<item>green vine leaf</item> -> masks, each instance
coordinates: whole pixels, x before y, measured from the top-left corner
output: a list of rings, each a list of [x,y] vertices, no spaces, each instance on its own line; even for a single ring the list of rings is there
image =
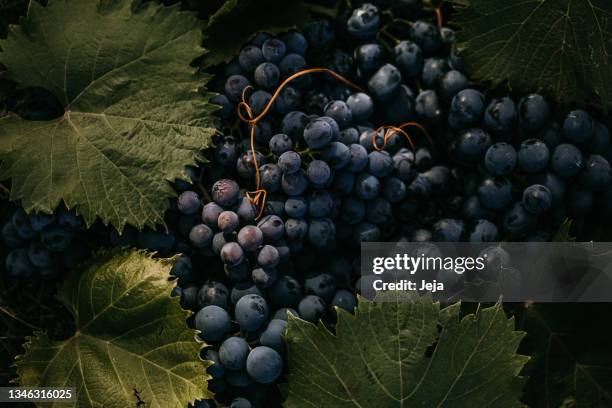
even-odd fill
[[[64,341],[51,340],[45,333],[36,332],[25,345],[26,354],[17,358],[16,362],[20,385],[38,387],[76,387],[78,401],[71,406],[121,408],[135,406],[140,397],[147,407],[182,408],[196,399],[209,398],[213,395],[206,388],[206,382],[209,377],[205,372],[208,363],[199,359],[199,351],[203,345],[195,340],[196,331],[187,327],[185,320],[189,313],[181,309],[178,298],[169,296],[174,283],[169,280],[169,273],[173,263],[172,259],[153,259],[150,255],[140,251],[125,249],[98,253],[84,272],[67,279],[60,290],[59,297],[75,318],[76,334]],[[47,403],[40,406],[69,406],[65,403]]]
[[[361,298],[355,316],[339,309],[335,335],[321,324],[317,326],[294,317],[290,319],[287,336],[289,373],[289,395],[286,407],[426,407],[514,407],[518,406],[524,380],[518,375],[528,358],[515,353],[524,333],[514,331],[514,320],[507,318],[500,303],[488,308],[479,308],[476,312],[460,319],[457,305],[442,309],[429,298],[419,298],[409,302],[369,302]]]
[[[563,103],[578,103],[591,102],[601,105],[608,111],[612,106],[612,48],[612,11],[608,0],[468,0],[468,7],[459,7],[452,21],[461,28],[456,40],[471,76],[477,79],[490,81],[495,85],[508,78],[511,87],[521,90],[545,93]]]
[[[214,14],[209,19],[205,32],[206,38],[203,45],[210,51],[203,60],[203,66],[207,67],[221,63],[228,62],[239,52],[241,47],[258,32],[262,31],[272,34],[276,34],[304,24],[308,19],[310,15],[309,9],[302,0],[227,0],[223,6]]]
[[[525,389],[525,403],[534,407],[612,407],[612,355],[609,351],[612,340],[612,335],[607,329],[602,329],[601,316],[605,316],[612,312],[612,305],[601,303],[573,303],[569,304],[528,304],[516,311],[517,326],[528,333],[522,345],[522,351],[530,353],[534,356],[524,369],[528,379]]]
[[[24,87],[41,87],[54,95],[65,111],[61,117],[46,121],[25,120],[13,114],[0,119],[0,179],[12,179],[11,199],[20,200],[26,210],[53,211],[62,200],[70,207],[75,207],[90,226],[98,216],[106,224],[110,223],[120,230],[128,223],[140,228],[163,223],[163,214],[168,205],[168,198],[175,194],[169,181],[187,178],[185,166],[194,164],[201,156],[200,150],[210,145],[214,131],[212,114],[217,108],[198,89],[208,81],[208,76],[198,76],[189,64],[205,51],[201,48],[201,24],[192,12],[179,12],[178,6],[164,7],[152,2],[74,0],[70,2],[51,0],[46,8],[31,0],[27,15],[18,26],[11,26],[7,40],[0,41],[0,62],[7,67],[7,76]]]

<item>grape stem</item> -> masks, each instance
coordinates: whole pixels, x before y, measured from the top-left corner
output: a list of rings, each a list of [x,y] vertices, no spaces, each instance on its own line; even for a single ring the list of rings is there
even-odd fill
[[[261,177],[255,149],[254,141],[255,129],[259,121],[269,112],[275,101],[279,96],[281,91],[292,81],[304,75],[316,73],[325,73],[333,77],[339,81],[361,92],[365,92],[362,88],[328,68],[310,68],[298,72],[286,78],[276,90],[267,104],[259,115],[255,116],[251,108],[247,102],[246,95],[253,87],[249,85],[242,90],[242,98],[237,107],[237,114],[240,120],[250,125],[250,146],[256,178],[256,190],[247,192],[246,196],[254,205],[259,206],[259,212],[256,219],[260,219],[263,214],[267,195],[267,191],[261,188]],[[243,109],[246,114],[246,118],[243,114]]]

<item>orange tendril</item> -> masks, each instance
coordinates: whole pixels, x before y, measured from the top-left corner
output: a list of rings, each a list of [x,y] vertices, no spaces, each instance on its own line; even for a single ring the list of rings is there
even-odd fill
[[[417,127],[425,136],[432,147],[434,147],[434,143],[426,129],[422,125],[417,122],[407,122],[397,126],[381,126],[375,130],[372,136],[372,144],[375,150],[382,151],[386,146],[389,140],[393,135],[398,134],[405,136],[413,150],[417,151],[416,148],[411,137],[405,128],[412,127]],[[377,137],[381,131],[384,131],[382,144],[379,145],[377,141]]]
[[[293,80],[308,74],[319,73],[324,73],[329,75],[348,86],[361,92],[365,92],[362,88],[333,71],[326,68],[310,68],[298,72],[285,79],[276,90],[260,114],[255,116],[251,108],[246,101],[246,93],[253,88],[250,84],[243,89],[241,99],[237,106],[237,114],[240,120],[241,120],[250,126],[250,145],[253,163],[255,171],[256,190],[247,192],[246,196],[252,204],[259,206],[259,210],[256,220],[260,219],[264,212],[267,195],[267,191],[261,187],[261,176],[254,143],[255,129],[257,125],[269,112],[275,101],[280,95],[281,91]],[[396,133],[403,134],[408,140],[412,148],[415,149],[414,145],[411,138],[404,128],[412,126],[417,127],[424,133],[432,145],[433,144],[425,128],[417,122],[409,122],[398,126],[382,126],[377,129],[373,136],[373,145],[376,150],[383,150],[389,138]],[[376,136],[382,129],[386,129],[382,146],[379,146],[376,141]]]
[[[435,11],[437,22],[438,27],[439,29],[443,28],[443,17],[442,13],[441,6],[437,6],[439,7],[435,7]]]

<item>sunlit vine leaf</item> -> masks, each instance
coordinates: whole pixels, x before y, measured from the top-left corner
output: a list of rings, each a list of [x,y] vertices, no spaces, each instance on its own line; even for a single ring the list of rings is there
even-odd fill
[[[52,340],[44,333],[36,332],[25,345],[26,353],[16,359],[20,386],[51,387],[74,387],[77,391],[77,402],[71,405],[63,402],[40,404],[52,407],[91,407],[122,408],[135,406],[139,399],[148,407],[171,408],[184,408],[188,402],[213,396],[206,389],[206,381],[209,377],[205,370],[208,364],[198,358],[202,345],[195,340],[196,331],[187,327],[185,320],[189,313],[181,309],[178,298],[169,296],[174,282],[168,281],[172,260],[154,259],[147,253],[127,249],[98,253],[81,275],[75,274],[64,282],[59,297],[75,318],[76,333],[65,341]]]
[[[210,145],[214,127],[211,113],[216,109],[199,90],[209,78],[197,75],[190,63],[204,52],[201,46],[201,22],[191,12],[180,12],[178,6],[164,7],[155,2],[74,0],[70,1],[51,0],[45,8],[33,0],[20,26],[11,26],[7,40],[0,41],[0,62],[7,67],[6,75],[23,87],[41,87],[52,93],[64,109],[64,114],[53,120],[39,121],[25,120],[13,114],[0,119],[0,179],[11,179],[11,199],[20,200],[26,210],[53,211],[62,200],[82,214],[89,225],[98,217],[120,229],[127,223],[140,227],[163,223],[163,214],[168,205],[168,198],[174,194],[169,181],[186,177],[185,166],[192,165],[201,157],[200,150]]]
[[[488,308],[479,308],[476,313],[459,318],[459,307],[453,306],[443,310],[429,298],[421,298],[411,302],[369,302],[361,299],[355,316],[340,310],[335,335],[321,324],[317,326],[296,318],[290,318],[287,337],[289,370],[289,396],[286,403],[287,407],[447,407],[520,407],[521,390],[524,379],[518,375],[528,358],[515,353],[524,333],[514,331],[514,320],[507,318],[500,303]]]

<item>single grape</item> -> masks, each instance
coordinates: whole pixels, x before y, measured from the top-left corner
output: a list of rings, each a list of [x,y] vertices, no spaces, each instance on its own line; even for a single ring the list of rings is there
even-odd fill
[[[262,90],[257,90],[250,95],[248,102],[254,116],[260,115],[264,110],[271,100],[272,96],[269,92]],[[260,130],[262,129],[258,126],[255,131],[255,140],[260,140],[262,136]]]
[[[263,294],[259,288],[251,281],[244,281],[242,282],[237,282],[231,290],[230,294],[230,298],[231,304],[235,306],[238,301],[244,296],[249,294],[253,294],[263,296]]]
[[[440,78],[438,84],[438,91],[441,96],[443,100],[449,101],[459,92],[469,87],[469,82],[467,78],[464,74],[459,71],[455,70],[451,70],[444,73]]]
[[[249,354],[247,358],[246,365],[247,372],[253,379],[255,381],[262,384],[268,384],[272,383],[281,375],[283,367],[283,360],[277,351],[267,346],[260,346],[254,348]]]
[[[306,173],[308,178],[313,184],[317,184],[321,185],[329,181],[331,174],[331,170],[327,163],[321,160],[314,160],[309,163]]]
[[[321,156],[322,160],[328,164],[332,169],[340,169],[345,167],[350,161],[351,157],[349,148],[343,143],[335,141],[331,143],[321,151]],[[314,183],[317,184],[325,184],[329,179],[329,178],[323,183]]]
[[[214,183],[212,190],[212,197],[215,202],[221,206],[230,206],[234,204],[238,200],[240,191],[238,184],[234,180],[228,179],[223,179]]]
[[[473,89],[464,89],[456,94],[453,98],[451,104],[448,119],[449,126],[454,129],[460,129],[475,124],[480,121],[483,115],[485,107],[485,99],[482,93]]]
[[[319,219],[312,219],[310,222],[310,226],[308,232],[308,239],[311,244],[317,247],[325,247],[331,243],[335,240],[336,229],[334,223],[330,219],[326,218],[321,218]]]
[[[442,40],[438,27],[431,23],[423,20],[417,20],[412,25],[410,29],[410,38],[421,47],[425,53],[430,54],[435,52],[442,44]]]
[[[284,224],[281,218],[275,215],[268,215],[261,219],[257,226],[258,226],[262,233],[265,242],[272,242],[276,241],[282,237],[284,233]]]
[[[301,159],[299,154],[293,151],[286,151],[280,155],[278,161],[278,165],[281,170],[284,174],[291,174],[295,173],[300,169],[301,163]]]
[[[285,79],[297,73],[306,69],[307,65],[306,61],[303,56],[296,53],[290,53],[285,56],[278,64],[279,70],[280,70],[281,78]],[[308,76],[302,76],[295,78],[291,81],[292,85],[299,87],[305,85],[308,81]]]
[[[454,145],[454,152],[459,160],[469,163],[479,163],[485,156],[492,144],[492,140],[489,134],[485,131],[479,128],[470,128],[460,133]]]
[[[270,141],[269,146],[270,151],[279,156],[288,151],[291,151],[293,148],[293,142],[287,134],[280,133],[273,136]]]
[[[537,215],[544,213],[552,206],[552,194],[549,188],[543,185],[537,184],[533,184],[526,188],[523,193],[522,199],[522,203],[525,209],[530,212]]]
[[[238,203],[234,206],[233,210],[239,217],[241,225],[246,225],[254,223],[255,219],[257,215],[257,210],[251,201],[247,197],[243,197],[238,200]]]
[[[587,141],[592,137],[593,131],[593,121],[590,115],[585,110],[574,110],[567,115],[563,123],[563,133],[566,139],[572,142],[579,143],[583,143]]]
[[[49,225],[42,230],[40,235],[42,244],[44,247],[53,252],[60,252],[65,251],[69,247],[71,243],[73,238],[73,234],[72,232],[58,226],[53,225]]]
[[[264,61],[263,54],[260,47],[253,45],[248,45],[243,48],[239,54],[238,58],[238,62],[240,66],[245,72],[250,73],[260,64]]]
[[[264,288],[268,288],[273,285],[277,278],[277,270],[274,268],[267,268],[259,267],[252,270],[251,276],[252,280],[258,287]]]
[[[243,91],[246,87],[250,85],[248,79],[241,75],[232,75],[226,80],[224,90],[226,96],[233,102],[239,102],[242,97]]]
[[[330,304],[332,308],[341,308],[345,310],[350,313],[354,313],[357,306],[357,300],[354,294],[347,290],[341,289],[336,292],[333,297]]]
[[[275,87],[279,83],[280,77],[280,71],[277,65],[273,63],[269,62],[265,62],[257,66],[254,73],[254,77],[255,83],[259,86],[263,88],[268,89]]]
[[[277,192],[280,188],[281,184],[282,173],[280,168],[277,164],[267,163],[260,167],[261,187],[269,193]]]
[[[304,286],[306,294],[310,294],[315,295],[327,302],[331,301],[332,298],[336,291],[336,282],[333,276],[327,273],[322,273],[318,274],[312,275],[306,278]]]
[[[483,178],[478,188],[478,197],[482,204],[491,209],[500,209],[510,204],[512,200],[512,186],[509,180],[503,177],[494,177],[488,176]]]
[[[603,157],[594,153],[593,155],[588,156],[585,164],[583,176],[585,184],[593,191],[598,191],[610,186],[612,179],[612,170],[609,162]]]
[[[189,236],[189,240],[191,244],[198,248],[203,248],[208,246],[212,241],[214,233],[211,228],[204,224],[197,224],[190,229]]]
[[[308,43],[305,37],[300,33],[296,31],[291,31],[286,33],[281,36],[281,40],[285,43],[288,53],[295,53],[305,57],[308,46]]]
[[[377,177],[385,177],[390,175],[393,170],[393,161],[390,155],[387,151],[375,151],[368,154],[368,165],[366,171],[373,175]]]
[[[349,162],[345,168],[348,172],[356,173],[361,172],[368,164],[368,152],[364,147],[359,144],[350,144],[349,149],[350,157]]]
[[[491,100],[485,111],[484,118],[484,123],[488,130],[497,133],[509,131],[513,127],[516,122],[517,116],[516,108],[514,102],[509,97],[504,97]]]
[[[5,259],[5,272],[8,277],[16,279],[27,279],[32,277],[36,273],[37,269],[31,262],[28,253],[28,249],[24,248],[18,248],[9,252]]]
[[[373,98],[380,101],[384,101],[390,99],[398,90],[401,84],[402,78],[400,71],[394,66],[390,64],[386,64],[381,67],[372,75],[368,81],[368,89]]]
[[[364,200],[369,200],[374,198],[379,195],[380,189],[380,182],[378,178],[373,175],[366,173],[360,173],[357,178],[355,185],[355,194],[360,198]]]
[[[247,251],[253,251],[257,249],[263,242],[264,236],[262,230],[256,226],[248,225],[243,227],[242,227],[238,233],[237,238],[238,242],[243,249]]]
[[[515,168],[517,161],[517,154],[513,146],[504,142],[499,142],[490,146],[486,152],[484,160],[486,170],[490,173],[496,176],[501,176],[510,174]]]
[[[221,259],[224,264],[232,266],[237,265],[243,261],[244,257],[244,252],[242,248],[238,243],[232,242],[228,242],[221,248],[220,255]]]
[[[271,62],[275,63],[280,61],[285,55],[287,50],[285,43],[281,40],[276,38],[272,38],[267,40],[262,44],[261,48],[264,59]]]
[[[54,215],[40,212],[33,212],[28,215],[29,226],[35,231],[39,232],[45,227],[53,222],[55,218]]]
[[[350,110],[352,119],[358,122],[366,120],[370,118],[373,113],[374,109],[374,103],[371,97],[364,93],[360,92],[358,93],[352,94],[346,99],[346,104]],[[333,118],[334,116],[326,112],[326,115],[330,116]],[[346,127],[346,125],[343,126],[340,122],[337,123],[342,127]],[[339,121],[335,117],[336,121]]]
[[[208,281],[203,284],[198,293],[198,306],[203,307],[210,305],[215,305],[223,308],[227,308],[228,302],[229,292],[226,286],[220,282],[214,281]]]
[[[327,307],[324,300],[318,296],[314,295],[306,295],[300,302],[298,306],[298,310],[302,319],[313,323],[317,323],[324,315]]]
[[[331,123],[321,117],[311,120],[304,129],[303,137],[308,146],[312,149],[318,149],[323,147],[333,140],[334,131]]]
[[[423,87],[427,89],[434,89],[443,75],[450,70],[448,63],[445,59],[434,57],[425,59],[422,70],[421,75],[421,79]]]
[[[433,240],[443,242],[459,242],[465,232],[465,226],[463,221],[458,219],[441,219],[434,223],[432,231]]]
[[[226,369],[236,371],[241,370],[245,367],[248,354],[249,354],[250,348],[247,342],[240,337],[232,336],[223,341],[219,348],[219,359],[221,363]]]
[[[286,332],[287,326],[287,313],[285,308],[285,319],[279,319],[275,317],[269,322],[267,327],[262,333],[259,338],[261,345],[269,347],[275,350],[280,353],[284,353],[286,351],[286,347],[284,337]]]
[[[223,166],[229,167],[234,165],[238,157],[238,146],[235,139],[231,136],[227,136],[223,138],[222,143],[219,143],[215,149],[215,161]]]
[[[546,169],[548,165],[550,154],[547,145],[542,141],[538,139],[527,139],[521,143],[518,155],[518,163],[520,168],[527,173],[537,173]]]
[[[540,95],[536,94],[532,94],[525,97],[520,100],[517,107],[520,126],[527,131],[534,132],[542,129],[549,119],[550,113],[550,108],[546,100]]]
[[[522,203],[516,202],[503,216],[502,221],[502,225],[505,231],[513,238],[520,238],[525,236],[532,232],[535,227],[535,222],[536,220],[533,214],[526,210]]]
[[[214,227],[217,226],[219,215],[224,211],[222,207],[215,203],[211,202],[204,205],[202,212],[202,218],[201,216],[203,222],[210,227]]]
[[[309,182],[304,171],[300,169],[293,173],[289,173],[285,172],[284,173],[281,179],[281,187],[284,193],[290,196],[299,196],[303,194],[306,190],[308,186]],[[279,159],[279,165],[282,170],[282,167]],[[286,153],[282,154],[285,155]]]
[[[497,226],[493,222],[484,219],[476,220],[476,223],[469,236],[469,242],[494,242],[499,239],[499,235]]]
[[[556,174],[562,177],[571,177],[577,175],[584,166],[583,160],[583,155],[577,147],[571,144],[564,143],[557,146],[553,152],[551,159],[552,168]]]
[[[337,100],[328,103],[324,108],[324,112],[325,116],[332,118],[337,123],[340,128],[344,128],[348,126],[352,121],[353,117],[352,112],[346,102]]]
[[[405,40],[398,43],[394,48],[395,62],[401,73],[403,78],[414,78],[421,72],[423,65],[423,58],[421,48],[415,43],[411,41]]]
[[[198,294],[199,288],[194,285],[190,285],[183,288],[181,294],[181,298],[180,302],[183,309],[190,310],[198,308]]]
[[[385,199],[389,202],[393,204],[401,202],[405,197],[407,192],[405,184],[401,179],[394,177],[390,177],[385,179],[382,186],[382,194]]]
[[[219,215],[218,222],[218,226],[220,230],[224,233],[230,233],[234,231],[238,228],[239,224],[239,217],[235,212],[231,211],[224,211]]]
[[[310,119],[305,113],[298,111],[292,111],[285,115],[281,123],[281,132],[286,134],[294,140],[294,141],[300,139],[304,130],[305,126],[309,123]]]
[[[257,263],[264,268],[272,268],[278,265],[280,259],[278,250],[273,246],[269,245],[265,245],[258,251],[257,258]]]
[[[373,37],[379,29],[380,21],[379,11],[377,7],[370,3],[364,3],[359,7],[355,8],[347,22],[347,31],[352,36],[359,39],[365,39]]]
[[[212,305],[201,308],[197,313],[195,317],[195,328],[200,331],[199,335],[204,341],[211,342],[221,341],[229,333],[231,326],[230,316],[228,314],[223,308],[215,305]],[[223,370],[223,365],[219,367]]]
[[[187,190],[183,192],[179,195],[177,203],[178,209],[181,213],[189,215],[194,214],[198,211],[201,205],[200,197],[196,192]]]
[[[267,319],[269,311],[266,300],[261,296],[254,294],[249,294],[240,298],[236,304],[235,309],[235,317],[241,329],[248,332],[258,330]]]
[[[443,112],[439,102],[437,93],[432,90],[424,90],[419,93],[416,99],[415,109],[418,114],[423,117],[427,119],[434,120],[438,120],[442,118]]]

